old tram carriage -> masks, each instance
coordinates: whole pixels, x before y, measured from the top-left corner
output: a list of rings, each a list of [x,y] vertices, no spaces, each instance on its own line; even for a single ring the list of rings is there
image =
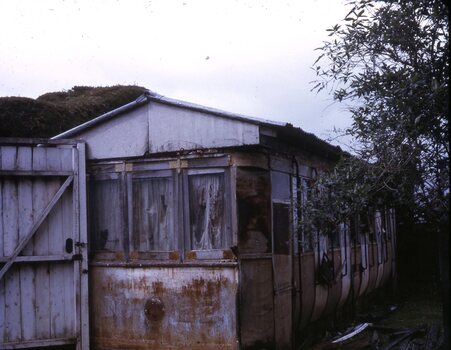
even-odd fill
[[[59,135],[55,139],[76,139],[86,143],[86,152],[89,254],[89,304],[91,349],[202,349],[293,348],[295,335],[301,333],[306,325],[334,312],[387,283],[395,274],[395,230],[393,209],[380,208],[372,214],[365,228],[342,225],[333,241],[324,236],[307,237],[301,229],[302,214],[298,204],[308,199],[309,183],[318,173],[331,167],[339,158],[341,150],[291,125],[246,117],[164,97],[149,91],[133,102]],[[326,258],[332,278],[325,281],[322,272]]]

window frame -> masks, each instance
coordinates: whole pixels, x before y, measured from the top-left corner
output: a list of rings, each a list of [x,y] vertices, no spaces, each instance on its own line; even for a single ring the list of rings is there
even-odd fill
[[[89,246],[89,254],[98,260],[124,260],[128,253],[128,231],[126,211],[126,190],[124,184],[123,174],[120,172],[112,171],[108,171],[110,169],[105,169],[106,171],[102,172],[95,172],[88,175],[88,196],[89,208],[88,212],[89,228],[89,234],[88,238]],[[121,228],[122,232],[118,232],[118,236],[120,239],[121,250],[98,249],[94,247],[93,226],[92,216],[93,212],[91,208],[94,208],[94,201],[93,190],[95,181],[107,181],[109,180],[117,180],[119,187],[119,209],[122,223]]]
[[[236,210],[236,205],[233,201],[235,197],[235,173],[228,156],[220,156],[208,158],[172,158],[153,160],[133,160],[111,161],[90,164],[88,182],[99,179],[118,179],[120,191],[121,231],[122,243],[122,251],[90,250],[94,261],[101,263],[105,261],[115,261],[119,263],[131,264],[142,263],[146,264],[201,263],[210,263],[234,261],[236,258],[231,248],[237,241],[237,223],[234,217]],[[148,178],[171,178],[173,193],[173,228],[174,250],[139,251],[135,249],[133,241],[134,212],[133,203],[133,180]],[[189,218],[190,211],[189,204],[189,175],[215,174],[216,173],[224,174],[224,206],[225,238],[224,247],[219,249],[191,250]],[[92,195],[94,187],[88,186],[88,196]],[[90,225],[89,239],[91,243],[93,232]],[[90,209],[88,215],[92,215],[95,211]]]
[[[128,239],[130,250],[130,260],[180,260],[180,254],[181,248],[180,244],[179,213],[179,189],[177,175],[174,170],[155,167],[152,169],[133,172],[128,172],[126,177],[127,195],[128,227]],[[153,178],[170,178],[173,192],[173,210],[174,216],[172,219],[173,230],[172,237],[175,241],[173,250],[147,250],[146,251],[136,250],[134,246],[134,197],[133,180],[138,179],[151,179]]]
[[[184,260],[219,260],[228,259],[233,255],[230,249],[233,243],[232,205],[232,193],[233,191],[231,177],[231,172],[229,167],[203,167],[201,168],[192,168],[184,169],[182,173],[181,185],[183,193],[183,204],[182,209],[183,225],[183,249],[181,249]],[[224,219],[226,232],[225,233],[225,247],[214,249],[192,249],[191,234],[190,209],[189,184],[189,177],[199,175],[209,175],[212,174],[224,174]]]

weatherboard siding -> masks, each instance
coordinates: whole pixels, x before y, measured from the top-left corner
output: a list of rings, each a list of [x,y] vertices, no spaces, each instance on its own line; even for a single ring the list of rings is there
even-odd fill
[[[259,126],[254,124],[222,117],[216,115],[158,103],[150,103],[149,108],[149,153],[170,152],[185,150],[226,147],[259,144]]]

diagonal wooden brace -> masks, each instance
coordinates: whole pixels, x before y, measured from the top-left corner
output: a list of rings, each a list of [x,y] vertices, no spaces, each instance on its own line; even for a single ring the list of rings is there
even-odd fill
[[[0,271],[0,281],[5,274],[13,264],[15,259],[19,255],[26,245],[37,231],[42,223],[55,205],[61,197],[67,188],[72,182],[74,177],[71,174],[65,181],[56,193],[40,215],[30,230],[15,249],[12,255],[8,257],[7,261]]]

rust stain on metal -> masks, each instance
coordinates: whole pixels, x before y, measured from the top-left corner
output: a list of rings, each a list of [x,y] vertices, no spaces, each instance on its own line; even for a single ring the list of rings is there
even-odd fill
[[[115,259],[118,260],[125,260],[125,257],[124,252],[120,251],[116,251],[118,252],[115,252]]]
[[[239,235],[239,248],[240,252],[255,252],[262,253],[271,252],[270,219],[270,185],[268,172],[259,170],[239,168],[237,172],[237,180],[236,187],[237,191],[238,213]]]
[[[188,162],[189,161],[185,160],[178,159],[174,161],[169,161],[169,168],[172,169],[178,169],[187,168],[188,166]]]
[[[161,321],[163,318],[165,314],[165,308],[163,303],[160,298],[156,297],[152,297],[146,301],[144,309],[144,313],[148,321]]]
[[[195,251],[190,251],[186,252],[186,259],[193,260],[195,260],[197,257],[197,255]]]
[[[180,256],[178,252],[176,251],[172,251],[170,252],[169,253],[169,259],[172,260],[179,260],[180,258]]]
[[[224,250],[223,253],[223,259],[234,259],[235,257],[234,253],[230,250]]]
[[[161,295],[165,293],[166,292],[166,288],[164,287],[164,283],[160,281],[154,281],[156,282],[152,282],[152,289],[154,294]]]
[[[135,260],[139,259],[139,253],[137,251],[134,251],[130,252],[130,256],[129,254],[130,259]]]

